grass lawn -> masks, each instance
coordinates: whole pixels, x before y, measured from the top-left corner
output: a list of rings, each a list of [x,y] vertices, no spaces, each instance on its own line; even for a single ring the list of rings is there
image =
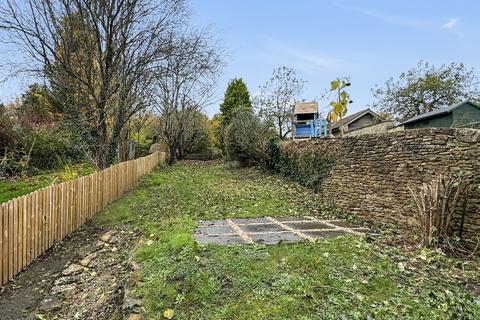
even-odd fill
[[[50,170],[34,176],[3,181],[0,181],[0,203],[2,203],[12,199],[32,192],[36,190],[50,185],[56,182],[59,182],[59,174],[62,174],[63,169],[59,170]],[[94,167],[88,164],[77,164],[70,167],[79,177],[87,175],[95,171]]]
[[[200,246],[193,241],[191,233],[198,220],[240,217],[315,215],[330,218],[336,217],[339,212],[319,206],[316,196],[292,182],[251,169],[239,169],[223,163],[197,163],[185,163],[159,169],[143,180],[139,188],[111,206],[96,218],[99,223],[110,225],[127,223],[140,228],[144,235],[143,245],[137,250],[137,260],[143,263],[143,285],[136,290],[143,298],[147,319],[163,319],[164,310],[174,309],[175,319],[480,319],[480,298],[460,287],[457,277],[476,279],[480,277],[477,261],[463,262],[447,258],[435,251],[404,251],[383,244],[380,240],[369,240],[359,237],[344,237],[312,243],[265,245],[227,246],[212,245]]]

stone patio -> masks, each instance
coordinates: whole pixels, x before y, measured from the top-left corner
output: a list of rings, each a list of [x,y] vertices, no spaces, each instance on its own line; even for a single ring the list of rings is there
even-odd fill
[[[224,245],[245,244],[250,244],[254,243],[263,244],[275,244],[281,242],[293,243],[305,240],[312,241],[346,235],[361,235],[368,229],[355,226],[343,220],[323,220],[308,216],[303,217],[292,217],[274,218],[270,217],[260,218],[229,219],[219,220],[201,221],[198,226],[194,231],[194,237],[197,242],[201,244],[215,243]]]

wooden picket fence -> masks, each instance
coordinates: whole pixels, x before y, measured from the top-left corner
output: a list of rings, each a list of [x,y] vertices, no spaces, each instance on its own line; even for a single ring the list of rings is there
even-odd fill
[[[19,272],[56,243],[81,226],[90,218],[135,186],[141,176],[148,173],[160,163],[165,162],[165,153],[157,151],[148,156],[114,165],[106,169],[78,179],[49,186],[35,191],[27,195],[13,199],[0,205],[0,281],[2,285],[9,281]]]

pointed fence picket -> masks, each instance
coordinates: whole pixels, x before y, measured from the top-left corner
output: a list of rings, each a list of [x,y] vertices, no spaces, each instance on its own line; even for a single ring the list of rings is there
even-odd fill
[[[120,163],[78,179],[49,186],[9,201],[0,205],[0,285],[5,284],[19,272],[56,243],[84,224],[89,219],[102,210],[109,204],[117,199],[136,185],[140,177],[149,172],[159,164],[165,162],[165,152],[155,152],[148,156]]]

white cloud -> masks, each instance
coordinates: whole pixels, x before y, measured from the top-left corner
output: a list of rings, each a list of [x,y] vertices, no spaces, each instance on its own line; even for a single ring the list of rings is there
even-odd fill
[[[324,50],[315,46],[307,46],[303,47],[297,44],[286,43],[275,38],[267,37],[264,42],[265,46],[264,59],[271,63],[279,65],[286,65],[303,72],[311,74],[315,74],[321,72],[327,72],[332,71],[339,72],[353,67],[350,62],[338,57],[331,55]]]
[[[302,50],[284,47],[280,48],[290,60],[300,68],[306,71],[312,72],[316,72],[324,70],[335,70],[339,68],[342,64],[340,60],[335,58],[330,57],[314,52],[310,52],[306,50]]]
[[[424,28],[429,25],[429,21],[425,20],[416,19],[399,16],[379,11],[368,9],[370,8],[363,8],[355,6],[346,5],[341,3],[332,3],[336,6],[340,8],[350,10],[371,17],[388,24],[412,28]]]
[[[446,23],[441,26],[448,29],[451,29],[455,27],[458,23],[458,22],[457,18],[453,17],[451,17]]]

